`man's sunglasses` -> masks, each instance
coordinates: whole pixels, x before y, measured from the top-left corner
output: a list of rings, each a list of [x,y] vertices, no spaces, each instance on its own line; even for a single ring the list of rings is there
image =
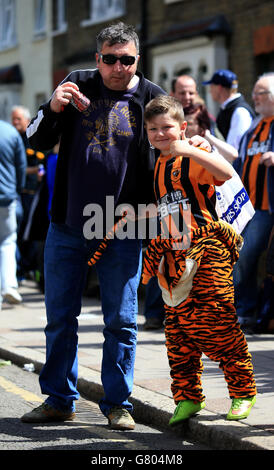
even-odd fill
[[[118,57],[112,54],[108,54],[102,55],[104,54],[99,54],[99,56],[105,64],[109,65],[113,65],[119,60],[121,64],[126,66],[133,65],[135,62],[137,58],[137,56],[130,56],[124,55],[120,57]]]

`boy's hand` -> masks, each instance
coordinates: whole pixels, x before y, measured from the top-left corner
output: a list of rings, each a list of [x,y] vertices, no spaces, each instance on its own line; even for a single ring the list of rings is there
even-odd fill
[[[191,147],[190,144],[187,142],[189,141],[185,139],[183,140],[176,140],[171,143],[170,148],[170,152],[173,157],[181,155],[188,156]]]

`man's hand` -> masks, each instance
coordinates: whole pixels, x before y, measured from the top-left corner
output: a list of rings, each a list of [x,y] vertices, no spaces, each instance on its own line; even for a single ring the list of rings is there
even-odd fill
[[[273,166],[274,164],[274,152],[268,151],[263,154],[260,159],[260,164],[264,164],[267,167]]]
[[[198,135],[194,135],[196,136],[191,137],[188,141],[190,145],[192,145],[196,147],[201,147],[209,152],[211,152],[211,146],[207,140],[207,139],[204,138]]]
[[[72,96],[76,96],[77,98],[79,89],[78,87],[75,83],[71,82],[67,82],[60,85],[58,86],[54,92],[51,99],[50,106],[51,110],[55,112],[55,113],[59,113],[63,110],[64,106],[67,106],[71,100]]]

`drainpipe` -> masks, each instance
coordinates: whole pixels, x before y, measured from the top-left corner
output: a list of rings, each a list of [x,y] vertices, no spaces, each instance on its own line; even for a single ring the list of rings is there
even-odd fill
[[[141,51],[142,69],[144,76],[147,76],[148,70],[148,69],[147,62],[148,64],[147,55],[147,31],[148,27],[147,18],[147,7],[149,0],[141,0],[141,30],[140,37]]]

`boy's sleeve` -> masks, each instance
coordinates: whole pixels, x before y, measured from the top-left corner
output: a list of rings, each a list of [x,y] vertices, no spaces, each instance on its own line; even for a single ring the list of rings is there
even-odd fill
[[[220,186],[226,181],[221,181],[216,178],[206,169],[201,165],[195,162],[193,162],[194,166],[196,165],[197,179],[200,182],[198,183]],[[199,146],[200,149],[205,151],[208,152],[210,159],[210,152],[206,149],[201,146]]]

